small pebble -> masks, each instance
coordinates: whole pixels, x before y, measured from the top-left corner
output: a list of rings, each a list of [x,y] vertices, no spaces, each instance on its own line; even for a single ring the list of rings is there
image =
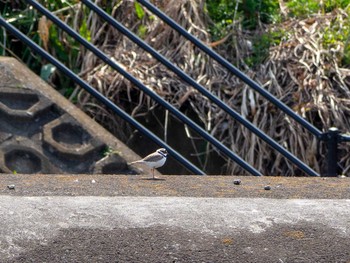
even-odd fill
[[[271,190],[271,186],[268,185],[264,187],[264,190]]]
[[[240,185],[241,184],[241,180],[239,179],[235,179],[237,180],[234,180],[233,184],[234,182],[234,185]]]
[[[13,185],[9,185],[6,187],[10,190],[14,190],[15,189],[15,185],[11,184]]]
[[[97,182],[94,180],[91,181],[93,184]]]

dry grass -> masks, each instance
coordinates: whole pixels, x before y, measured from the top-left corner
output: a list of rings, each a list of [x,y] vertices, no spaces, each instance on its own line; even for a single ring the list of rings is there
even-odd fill
[[[348,85],[350,70],[338,67],[339,57],[342,51],[342,47],[332,50],[325,50],[321,42],[323,31],[330,19],[348,19],[346,14],[339,12],[328,15],[328,19],[317,16],[309,20],[287,22],[284,26],[291,33],[288,39],[270,50],[269,59],[254,70],[244,63],[244,57],[251,52],[245,43],[252,38],[253,32],[244,32],[237,26],[222,44],[216,45],[217,50],[235,64],[239,65],[244,72],[320,129],[325,131],[332,125],[346,132],[349,126],[350,100]],[[158,51],[217,96],[318,172],[324,167],[324,147],[308,132],[244,84],[154,16],[147,15],[141,20],[136,17],[133,2],[114,0],[113,16],[134,32],[140,35]],[[88,19],[93,43],[113,58],[124,68],[148,87],[178,108],[184,105],[197,114],[205,129],[266,175],[284,175],[288,176],[303,175],[293,165],[269,146],[229,117],[220,109],[194,89],[179,79],[175,74],[168,70],[157,61],[95,15],[91,13]],[[156,103],[146,96],[116,72],[105,65],[89,53],[83,54],[83,67],[81,75],[93,86],[135,117],[141,118],[157,107]],[[157,5],[176,21],[204,42],[210,43],[210,37],[207,32],[208,20],[203,13],[203,0],[172,1],[158,1]],[[79,91],[78,102],[84,110],[92,115],[125,141],[133,130],[107,110],[100,106],[85,92]],[[224,174],[246,174],[239,166],[228,160]],[[340,164],[347,170],[349,166],[348,146],[342,144],[343,154]],[[215,149],[208,147],[205,151],[206,156]],[[148,29],[145,35],[140,31],[144,25]],[[227,49],[227,43],[235,49]],[[105,1],[97,0],[98,5]],[[204,160],[203,165],[207,164],[209,160]]]

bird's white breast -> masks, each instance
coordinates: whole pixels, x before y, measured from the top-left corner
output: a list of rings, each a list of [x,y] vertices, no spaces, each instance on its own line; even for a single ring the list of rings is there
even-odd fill
[[[163,158],[158,161],[156,162],[145,162],[149,167],[153,168],[157,168],[163,166],[165,164],[166,158]]]

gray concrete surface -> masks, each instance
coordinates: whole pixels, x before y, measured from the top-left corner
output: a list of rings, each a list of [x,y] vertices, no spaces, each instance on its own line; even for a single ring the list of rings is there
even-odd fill
[[[182,197],[119,197],[79,196],[75,197],[59,196],[50,196],[24,197],[2,195],[0,199],[0,257],[4,262],[215,262],[234,262],[234,260],[248,260],[240,262],[350,262],[350,254],[348,247],[350,240],[350,199],[319,199],[315,200],[250,198],[204,198]],[[139,237],[140,234],[147,244],[150,240],[157,255],[150,254],[149,261],[144,257],[138,257],[133,254],[137,251],[130,241],[122,246],[120,242],[130,239],[135,243]],[[89,231],[97,231],[87,239],[97,239],[108,247],[112,247],[113,254],[107,254],[100,249],[96,250],[93,258],[85,259],[81,252],[86,256],[93,248],[84,246]],[[66,237],[64,249],[60,247],[52,259],[50,249]],[[202,255],[195,249],[205,243],[208,254]],[[74,236],[73,231],[84,231],[77,235],[76,243],[67,242],[70,236]],[[129,258],[120,258],[120,251],[129,247]],[[188,254],[182,257],[176,254],[189,245]],[[133,237],[121,237],[130,230]],[[75,255],[69,256],[70,249],[78,250]],[[212,256],[221,250],[227,254]],[[286,242],[284,247],[280,247],[281,238]],[[153,240],[154,231],[161,231]],[[301,244],[295,251],[294,242]],[[303,248],[308,252],[302,258]],[[172,253],[163,255],[167,249]],[[139,254],[144,253],[141,245]],[[142,235],[143,231],[152,231]],[[196,258],[196,251],[201,256]],[[163,240],[167,236],[172,238]],[[107,236],[107,242],[103,243]],[[252,243],[246,242],[252,239]],[[98,236],[102,233],[107,235]],[[66,231],[66,235],[61,235]]]
[[[162,180],[145,180],[151,175],[116,175],[18,174],[1,174],[0,179],[0,263],[47,262],[53,263],[70,262],[172,262],[248,262],[261,263],[271,262],[350,263],[350,178],[317,178],[209,176],[173,176],[161,175]],[[241,184],[236,186],[233,182],[240,178]],[[267,184],[272,190],[263,190]]]

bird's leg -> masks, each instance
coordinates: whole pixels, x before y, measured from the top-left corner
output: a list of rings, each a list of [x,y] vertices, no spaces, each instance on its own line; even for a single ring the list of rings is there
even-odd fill
[[[153,180],[155,179],[154,174],[154,168],[152,168],[152,172]]]

